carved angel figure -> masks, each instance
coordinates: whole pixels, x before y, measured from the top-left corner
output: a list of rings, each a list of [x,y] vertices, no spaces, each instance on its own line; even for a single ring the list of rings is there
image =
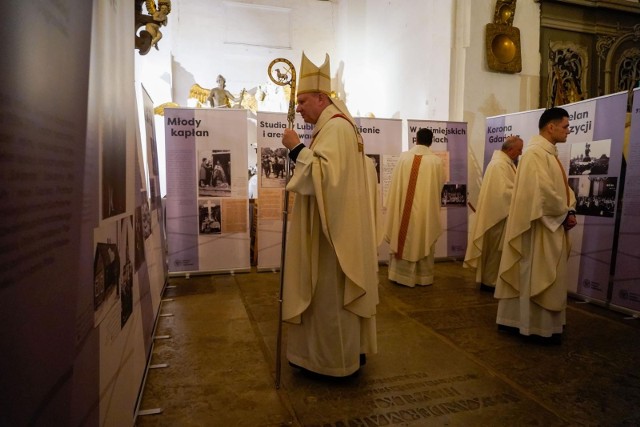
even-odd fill
[[[146,7],[148,12],[152,17],[153,21],[146,24],[145,27],[146,31],[152,36],[151,45],[158,49],[157,44],[162,37],[162,34],[160,30],[160,26],[166,26],[168,18],[167,17],[171,10],[171,0],[159,0],[157,8],[154,0],[145,0]]]

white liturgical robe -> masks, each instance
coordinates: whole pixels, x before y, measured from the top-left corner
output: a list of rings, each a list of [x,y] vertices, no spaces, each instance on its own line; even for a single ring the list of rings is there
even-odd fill
[[[300,151],[297,157],[295,171],[286,189],[296,194],[288,233],[283,289],[283,320],[288,322],[287,357],[290,362],[313,372],[337,377],[349,375],[360,368],[360,353],[375,353],[377,349],[375,318],[378,299],[377,252],[373,211],[376,179],[373,163],[364,154],[352,122],[340,116],[340,111],[331,104],[321,114],[314,128],[311,146]]]
[[[509,211],[516,173],[515,165],[509,156],[501,150],[495,150],[485,172],[478,199],[475,221],[467,248],[463,267],[476,268],[476,282],[495,288],[502,250],[502,244],[504,240],[504,228]]]
[[[385,232],[385,239],[389,242],[391,253],[388,271],[389,279],[398,283],[412,287],[416,285],[429,285],[433,283],[433,271],[435,243],[442,232],[440,217],[441,194],[445,179],[444,170],[441,159],[433,153],[429,147],[422,145],[416,145],[408,151],[401,154],[393,172],[386,205],[387,209]],[[415,192],[407,212],[408,218],[406,232],[400,232],[414,160],[415,156],[421,156],[415,186]],[[401,257],[396,256],[400,251]]]
[[[499,299],[497,324],[518,328],[522,335],[537,335],[546,337],[563,332],[567,295],[567,261],[570,249],[569,236],[563,225],[569,210],[574,209],[576,201],[574,193],[568,185],[565,170],[558,160],[556,147],[542,136],[536,135],[531,140],[519,163],[505,233],[505,242],[494,296]]]

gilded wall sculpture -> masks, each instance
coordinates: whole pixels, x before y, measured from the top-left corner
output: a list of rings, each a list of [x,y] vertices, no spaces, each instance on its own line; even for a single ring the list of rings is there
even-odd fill
[[[494,13],[494,22],[486,25],[485,45],[488,68],[494,71],[509,73],[519,73],[522,69],[520,34],[520,30],[512,25],[515,14],[516,0],[497,0]]]

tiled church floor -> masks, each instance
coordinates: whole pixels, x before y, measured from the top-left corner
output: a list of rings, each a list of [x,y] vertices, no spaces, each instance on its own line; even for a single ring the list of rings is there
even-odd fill
[[[380,304],[378,308],[378,354],[369,356],[359,375],[350,379],[330,380],[308,377],[289,367],[283,357],[281,387],[274,388],[278,304],[279,274],[271,272],[171,278],[160,312],[173,315],[159,318],[156,334],[171,336],[155,342],[151,364],[168,364],[168,368],[150,369],[139,409],[162,408],[161,414],[137,417],[138,427],[155,426],[345,426],[640,426],[640,320],[595,305],[569,299],[567,326],[561,344],[546,344],[498,331],[495,322],[497,303],[490,293],[477,289],[472,271],[463,269],[459,261],[436,263],[436,283],[429,287],[406,288],[388,282],[384,265],[380,270]],[[286,346],[286,325],[283,341]]]

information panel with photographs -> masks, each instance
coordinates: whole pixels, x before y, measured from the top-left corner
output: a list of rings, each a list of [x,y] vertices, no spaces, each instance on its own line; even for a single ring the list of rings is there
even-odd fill
[[[608,297],[610,271],[612,262],[617,202],[619,198],[619,180],[621,170],[627,100],[627,92],[590,99],[563,106],[569,114],[570,132],[566,143],[556,143],[559,159],[567,172],[569,186],[573,189],[577,200],[576,209],[578,225],[569,232],[572,248],[568,265],[569,291],[597,300],[606,301]],[[487,134],[484,163],[488,164],[494,150],[499,149],[505,138],[510,135],[519,135],[525,142],[525,152],[530,138],[538,133],[537,125],[540,116],[544,110],[536,110],[487,118]]]
[[[295,162],[289,163],[287,150],[281,143],[283,130],[287,128],[287,113],[271,112],[257,112],[257,139],[258,177],[257,194],[258,198],[257,209],[257,266],[259,271],[279,269],[281,263],[284,193],[287,166],[291,176],[295,169]],[[296,115],[294,127],[303,143],[310,144],[313,125],[305,124],[300,116]],[[289,193],[289,205],[292,206],[294,195]]]
[[[169,251],[169,273],[204,272],[246,271],[250,269],[250,252],[248,188],[248,114],[246,110],[232,109],[203,109],[178,108],[165,110],[165,130],[167,162],[167,235]]]
[[[611,304],[640,313],[640,244],[638,244],[638,235],[640,235],[640,88],[636,88],[633,93],[633,99],[630,113],[627,114],[628,119],[625,124],[625,137],[626,169],[622,208],[619,231],[615,270],[611,295]]]
[[[384,167],[385,163],[389,165],[395,165],[398,157],[402,150],[402,119],[396,119],[360,118],[356,116],[355,120],[363,137],[365,150],[365,154],[373,161],[378,177],[378,185],[377,192],[378,196],[377,211],[377,227],[378,258],[379,262],[389,263],[389,243],[384,240],[384,227],[386,220],[386,211],[384,207],[384,202],[392,176],[393,167]],[[393,159],[389,162],[385,160],[389,158]]]
[[[139,149],[146,151],[146,164],[141,160],[145,157],[139,152],[139,167],[141,171],[140,177],[141,183],[137,188],[141,189],[136,199],[135,226],[136,237],[135,266],[136,272],[146,267],[147,271],[139,273],[142,281],[146,281],[151,302],[150,306],[153,312],[153,316],[144,316],[146,323],[151,319],[155,319],[160,305],[163,289],[168,277],[167,262],[166,256],[167,252],[165,223],[160,186],[159,155],[156,141],[154,108],[152,99],[143,87],[142,91],[143,103],[144,133],[146,137]],[[145,285],[141,282],[141,300],[145,298]],[[145,171],[148,179],[144,179]],[[153,324],[144,327],[154,327]]]
[[[281,142],[283,129],[287,126],[286,113],[257,112],[257,139],[259,160],[258,165],[259,182],[258,197],[258,225],[257,229],[258,255],[258,270],[274,270],[280,267],[284,194],[287,153]],[[373,160],[378,176],[378,228],[377,233],[379,261],[388,261],[389,252],[387,243],[382,241],[382,228],[384,224],[383,195],[390,179],[392,168],[384,168],[385,161],[394,164],[392,160],[402,151],[402,121],[398,119],[378,119],[354,117],[364,140],[365,154]],[[304,123],[300,116],[296,116],[294,127],[303,142],[308,146],[311,140],[313,125]],[[295,170],[295,162],[289,166],[291,175]],[[290,207],[293,202],[294,194],[290,194]]]

